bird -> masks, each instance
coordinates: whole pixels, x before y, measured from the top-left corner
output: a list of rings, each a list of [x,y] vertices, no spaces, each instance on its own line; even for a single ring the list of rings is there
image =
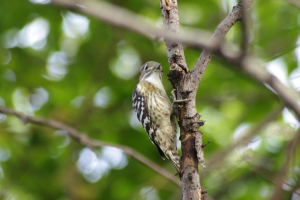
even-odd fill
[[[162,81],[163,69],[161,64],[153,61],[149,61],[144,64],[140,69],[141,74],[139,78],[139,82],[134,89],[132,96],[132,101],[133,109],[137,118],[140,122],[147,133],[149,138],[153,144],[157,147],[160,157],[164,160],[166,158],[170,158],[178,173],[180,172],[180,157],[177,150],[177,125],[174,113],[173,112],[173,105],[170,101],[163,86]]]

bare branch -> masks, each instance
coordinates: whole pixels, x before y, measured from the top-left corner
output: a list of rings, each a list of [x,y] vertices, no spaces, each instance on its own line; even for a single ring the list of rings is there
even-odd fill
[[[221,49],[219,49],[218,55],[233,64],[239,67],[240,69],[259,82],[268,84],[278,95],[286,104],[289,108],[293,109],[299,120],[300,118],[300,106],[298,102],[300,101],[300,97],[298,93],[293,89],[285,86],[275,77],[266,71],[263,67],[258,64],[252,56],[246,55],[242,53],[241,55],[231,55]],[[227,15],[227,16],[218,27],[213,36],[215,42],[220,43],[224,38],[226,34],[233,25],[235,23],[240,20],[243,14],[243,6],[245,10],[250,7],[254,0],[242,0],[238,5],[234,7],[231,13]],[[207,67],[209,62],[213,55],[213,51],[205,49],[200,56],[191,73],[191,78],[197,89],[203,75]],[[243,40],[247,40],[247,36],[245,35]]]
[[[259,64],[254,57],[246,54],[248,39],[246,15],[243,18],[244,28],[245,28],[243,36],[243,52],[239,55],[231,55],[228,53],[219,49],[218,55],[223,58],[227,61],[235,65],[247,74],[256,80],[262,83],[267,84],[270,86],[285,103],[289,107],[294,111],[300,121],[300,95],[292,88],[287,87],[280,82],[277,78],[266,71],[266,69]],[[227,32],[232,25],[242,18],[243,14],[245,14],[245,10],[249,8],[254,0],[242,0],[238,5],[234,7],[233,11],[228,15],[218,27],[213,36],[215,37],[215,41],[221,42]],[[200,56],[192,72],[192,76],[194,81],[199,84],[209,62],[214,52],[205,49]]]
[[[180,35],[175,33],[170,30],[166,30],[160,29],[150,25],[143,17],[120,7],[116,6],[104,1],[80,0],[52,0],[52,3],[59,6],[64,7],[73,11],[82,13],[87,15],[92,16],[115,26],[125,28],[133,31],[152,39],[157,38],[162,38],[166,39],[171,42],[173,41],[180,42],[184,43],[192,47],[203,49],[204,48],[208,48],[212,50],[216,49],[216,44],[215,46],[212,42],[208,42],[211,35],[208,31],[204,31],[197,29],[190,29],[191,31],[187,28],[188,33],[184,35]]]
[[[241,20],[242,14],[243,16],[244,9],[246,10],[250,7],[254,0],[242,0],[239,4],[234,7],[233,9],[219,25],[210,40],[213,40],[215,44],[220,44],[224,40],[225,36],[230,29],[237,21]],[[204,49],[197,61],[191,73],[191,81],[198,87],[205,71],[212,57],[214,52],[208,49]]]
[[[167,171],[151,161],[147,158],[131,148],[126,146],[114,144],[97,140],[91,139],[85,134],[72,127],[57,121],[38,117],[28,116],[12,109],[7,108],[0,106],[0,113],[8,114],[16,116],[21,119],[25,123],[31,123],[39,125],[46,126],[56,129],[64,130],[68,132],[72,138],[81,144],[90,148],[100,147],[107,146],[118,148],[124,151],[127,155],[131,156],[143,164],[164,177],[176,184],[177,186],[181,186],[180,182],[175,176],[171,174]]]
[[[180,170],[179,174],[182,184],[182,200],[203,200],[207,197],[206,192],[201,186],[198,170],[198,164],[197,153],[195,149],[195,142],[197,144],[199,152],[199,157],[203,166],[205,166],[204,161],[204,156],[202,148],[202,137],[198,137],[197,143],[196,140],[196,133],[200,134],[199,129],[200,124],[199,119],[200,115],[197,115],[195,104],[195,95],[194,98],[189,98],[190,100],[181,107],[176,110],[176,115],[180,129],[180,138],[182,146],[182,155],[180,161]],[[197,90],[190,90],[189,87],[190,83],[188,78],[190,73],[187,67],[183,47],[181,43],[172,41],[165,39],[167,49],[169,65],[170,65],[170,71],[168,75],[173,86],[177,93],[176,98],[181,100],[183,96],[192,92],[195,94]],[[177,0],[160,0],[161,11],[162,11],[163,22],[165,29],[170,30],[178,34],[180,33],[179,18],[177,4]],[[192,116],[187,120],[191,120],[187,124],[186,116]],[[194,119],[193,116],[197,116]]]

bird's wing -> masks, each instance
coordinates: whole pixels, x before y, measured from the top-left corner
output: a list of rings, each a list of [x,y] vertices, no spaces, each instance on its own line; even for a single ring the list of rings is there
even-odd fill
[[[133,108],[136,115],[138,119],[147,133],[149,138],[150,138],[151,142],[157,146],[161,158],[165,159],[165,155],[164,152],[163,152],[155,141],[154,138],[154,136],[156,132],[156,128],[153,126],[150,114],[147,107],[147,99],[142,95],[141,95],[137,89],[138,86],[136,86],[133,92],[132,96]]]

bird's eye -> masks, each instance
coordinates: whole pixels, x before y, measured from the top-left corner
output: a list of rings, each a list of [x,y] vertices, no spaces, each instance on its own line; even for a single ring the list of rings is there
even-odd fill
[[[146,65],[145,68],[146,71],[148,69],[148,65]]]

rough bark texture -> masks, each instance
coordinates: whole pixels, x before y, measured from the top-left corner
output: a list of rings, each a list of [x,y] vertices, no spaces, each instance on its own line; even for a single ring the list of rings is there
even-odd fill
[[[204,121],[200,120],[201,115],[197,113],[195,101],[198,88],[203,75],[213,55],[212,50],[204,49],[193,69],[192,72],[189,71],[186,62],[182,45],[180,42],[173,41],[165,39],[170,70],[168,75],[174,89],[176,89],[176,100],[189,99],[191,100],[177,106],[177,120],[181,130],[180,137],[182,148],[181,167],[179,176],[180,176],[182,184],[182,196],[184,200],[202,200],[206,199],[206,191],[200,186],[200,179],[198,171],[198,161],[202,167],[205,168],[204,154],[203,149],[205,145],[202,144],[202,132],[199,131],[199,127],[203,125]],[[215,43],[220,44],[229,30],[237,21],[241,20],[243,13],[243,8],[248,9],[254,0],[245,0],[236,6],[233,9],[217,28],[211,39]],[[177,5],[177,0],[160,0],[163,22],[165,29],[173,31],[178,34],[180,33],[179,21]]]
[[[197,132],[196,134],[195,143],[195,147],[197,154],[197,158],[199,162],[201,167],[204,169],[206,168],[205,160],[204,157],[204,153],[203,149],[205,145],[202,145],[202,137],[203,133],[201,132]]]
[[[198,166],[197,153],[195,147],[195,137],[199,130],[201,123],[199,119],[200,117],[196,110],[195,101],[195,94],[192,98],[189,94],[193,93],[196,94],[196,91],[191,90],[190,73],[187,67],[182,44],[178,42],[165,40],[167,49],[168,59],[170,67],[169,77],[174,89],[176,89],[176,98],[179,100],[189,98],[190,100],[177,107],[177,118],[181,131],[180,138],[182,145],[182,151],[180,175],[182,186],[182,191],[183,199],[187,199],[192,200],[201,199],[201,188],[198,170]],[[168,30],[172,30],[176,33],[180,33],[178,12],[176,0],[160,0],[162,14],[164,27]],[[200,146],[202,146],[202,141],[200,141]]]
[[[177,6],[177,0],[160,0],[160,5],[162,12],[163,23],[166,30],[169,30],[174,32],[178,34],[180,33],[180,28],[178,11]],[[186,73],[188,70],[183,50],[183,48],[182,44],[173,40],[174,41],[165,40],[167,49],[168,57],[168,59],[170,66],[174,63],[175,63],[181,67]]]

